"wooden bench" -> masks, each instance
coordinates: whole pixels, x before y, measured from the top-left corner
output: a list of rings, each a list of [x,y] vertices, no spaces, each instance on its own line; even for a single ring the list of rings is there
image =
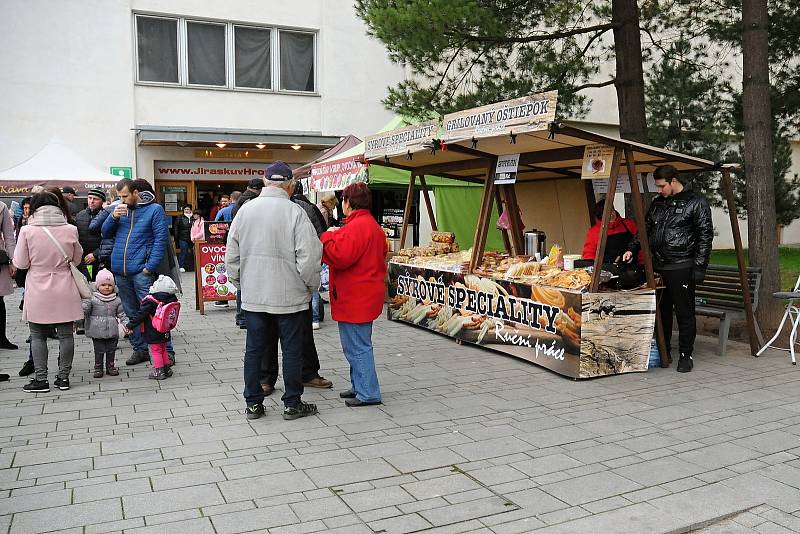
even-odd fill
[[[696,314],[720,319],[719,338],[719,349],[721,357],[725,355],[731,320],[745,320],[743,293],[739,275],[738,267],[719,265],[708,265],[704,281],[696,286],[695,300],[696,306]],[[758,308],[758,294],[762,275],[760,268],[748,267],[747,272],[753,312]],[[764,342],[757,322],[755,322],[756,334],[762,346]]]

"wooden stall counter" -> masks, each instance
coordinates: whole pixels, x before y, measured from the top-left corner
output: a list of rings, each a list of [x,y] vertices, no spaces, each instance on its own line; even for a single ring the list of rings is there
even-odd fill
[[[581,290],[531,284],[516,280],[510,280],[424,266],[391,262],[389,266],[389,319],[417,325],[464,342],[472,343],[526,360],[572,378],[586,378],[647,370],[655,323],[656,293],[651,289],[588,293]]]

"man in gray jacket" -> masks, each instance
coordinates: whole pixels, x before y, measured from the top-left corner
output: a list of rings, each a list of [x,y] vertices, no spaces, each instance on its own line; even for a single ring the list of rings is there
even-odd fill
[[[264,178],[265,186],[260,195],[243,206],[238,212],[229,231],[226,255],[227,273],[233,285],[240,288],[247,332],[244,362],[244,396],[247,404],[246,415],[248,419],[256,419],[264,414],[264,394],[259,381],[262,356],[267,349],[267,334],[271,327],[278,332],[283,353],[284,407],[283,418],[289,420],[316,414],[316,405],[302,402],[303,385],[302,381],[303,333],[306,324],[310,323],[309,308],[312,292],[319,287],[322,246],[311,223],[303,210],[289,199],[293,189],[291,169],[283,161],[276,161],[268,167]]]

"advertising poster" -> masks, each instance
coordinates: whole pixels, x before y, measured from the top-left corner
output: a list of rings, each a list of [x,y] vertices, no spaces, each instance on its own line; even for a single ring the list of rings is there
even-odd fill
[[[205,240],[210,243],[222,243],[226,242],[228,232],[231,224],[230,222],[224,222],[204,221],[205,233]]]
[[[494,178],[495,185],[512,184],[516,182],[520,153],[507,155],[498,156]]]
[[[587,145],[584,150],[584,156],[582,166],[581,179],[608,179],[611,175],[611,169],[613,162],[615,148],[610,146],[599,144]]]
[[[235,300],[237,289],[231,283],[226,272],[225,259],[226,245],[222,243],[198,242],[195,247],[196,271],[196,286],[198,298],[198,303],[201,314],[204,313],[204,303],[211,301],[220,301]]]
[[[421,149],[436,136],[438,129],[438,124],[434,120],[365,137],[365,147],[364,158],[367,159],[415,152]]]
[[[526,360],[572,378],[587,378],[612,374],[646,371],[655,321],[655,297],[653,291],[589,294],[574,290],[529,285],[512,281],[486,278],[475,275],[432,270],[417,266],[389,263],[389,304],[387,313],[389,319],[417,325],[462,341],[475,344]]]

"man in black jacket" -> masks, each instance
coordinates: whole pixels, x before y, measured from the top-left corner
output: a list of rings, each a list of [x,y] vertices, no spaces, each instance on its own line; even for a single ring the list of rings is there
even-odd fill
[[[693,367],[693,347],[696,335],[695,302],[695,284],[703,281],[709,261],[713,237],[713,226],[709,204],[704,197],[684,187],[685,183],[673,165],[657,167],[654,173],[655,183],[659,190],[659,196],[652,203],[645,218],[647,234],[650,241],[654,268],[661,275],[665,286],[659,306],[668,351],[670,346],[673,308],[678,322],[680,359],[677,368],[678,372],[690,372]],[[623,256],[623,261],[629,261],[640,249],[639,239],[636,235]]]
[[[79,241],[84,253],[84,257],[79,268],[90,281],[94,281],[96,275],[99,270],[99,264],[101,237],[100,229],[90,230],[90,224],[95,217],[99,214],[106,199],[106,195],[104,191],[100,189],[90,189],[87,196],[88,207],[79,212],[75,216],[75,221],[79,235]],[[92,266],[91,274],[87,266]]]
[[[249,181],[247,188],[239,197],[231,211],[232,218],[236,216],[236,214],[241,207],[250,200],[259,196],[264,185],[262,179],[256,178]]]

